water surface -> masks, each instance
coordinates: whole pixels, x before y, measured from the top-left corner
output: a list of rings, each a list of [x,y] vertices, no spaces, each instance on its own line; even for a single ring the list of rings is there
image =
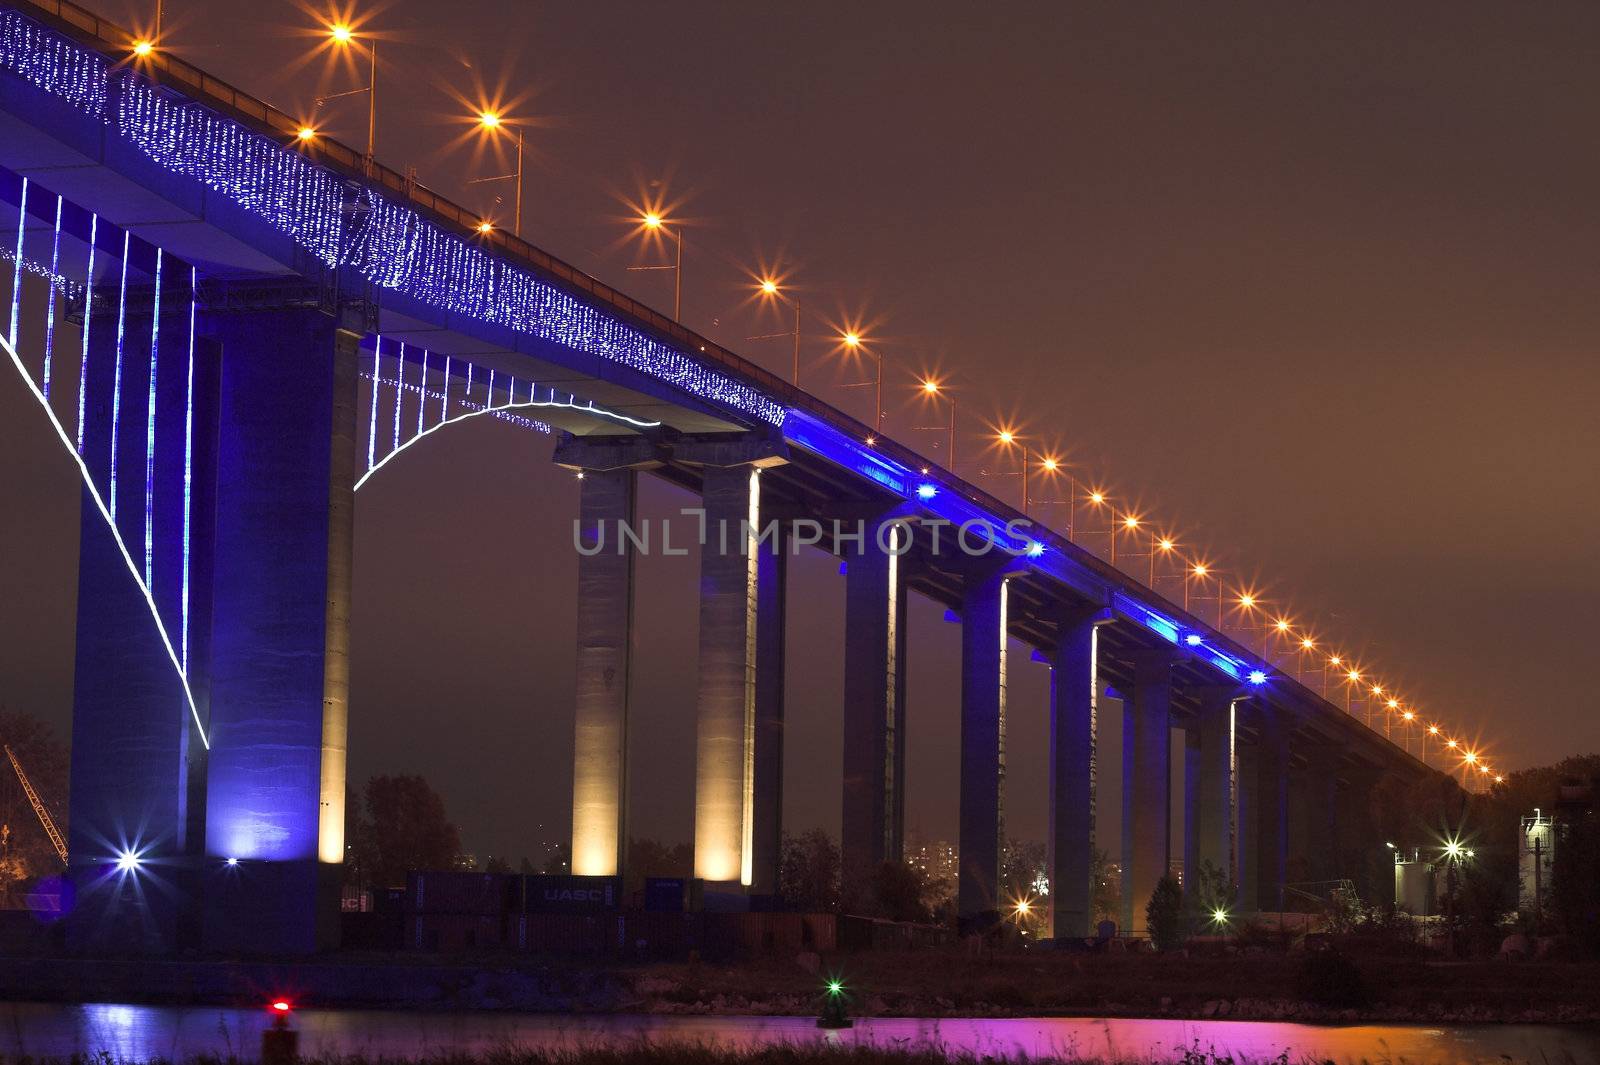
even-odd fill
[[[942,1049],[1004,1059],[1055,1055],[1127,1060],[1169,1059],[1192,1045],[1249,1060],[1272,1060],[1287,1050],[1290,1060],[1403,1062],[1425,1065],[1502,1065],[1506,1062],[1600,1063],[1600,1030],[1588,1026],[1496,1025],[1431,1026],[1385,1025],[1328,1026],[1221,1020],[1041,1018],[1019,1019],[947,1019],[865,1018],[845,1032],[820,1032],[809,1018],[419,1012],[299,1009],[292,1014],[303,1055],[365,1055],[410,1058],[512,1047],[557,1048],[625,1044],[641,1040],[749,1049],[785,1042]],[[272,1021],[266,1010],[103,1004],[0,1004],[0,1056],[107,1052],[121,1061],[172,1060],[203,1053],[257,1056],[261,1033]]]

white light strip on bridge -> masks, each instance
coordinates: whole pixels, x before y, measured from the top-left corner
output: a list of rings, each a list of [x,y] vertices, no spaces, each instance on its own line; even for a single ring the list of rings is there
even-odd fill
[[[522,409],[541,408],[567,409],[625,422],[639,428],[653,428],[661,426],[662,422],[637,419],[598,407],[591,401],[580,403],[569,393],[569,400],[558,400],[552,387],[550,399],[510,402],[497,406],[486,406],[457,415],[433,424],[394,449],[362,475],[355,483],[354,489],[359,490],[364,483],[396,456],[440,429],[468,419],[486,415],[494,415]],[[380,382],[376,373],[368,374],[361,375],[372,381],[375,389]],[[428,399],[428,390],[421,386],[406,386],[418,388],[424,399]]]
[[[17,352],[6,337],[0,335],[0,346],[4,348],[28,388],[45,412],[69,456],[77,466],[87,491],[109,528],[130,574],[136,583],[147,604],[166,652],[173,665],[183,689],[188,707],[203,745],[210,750],[209,739],[202,724],[186,674],[167,632],[151,592],[92,478],[89,469]]]

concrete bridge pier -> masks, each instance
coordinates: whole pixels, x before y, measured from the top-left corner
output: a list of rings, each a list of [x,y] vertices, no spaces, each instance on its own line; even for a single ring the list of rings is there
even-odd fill
[[[197,343],[191,375],[187,283],[167,287],[157,326],[152,292],[130,297],[120,320],[114,291],[90,317],[82,453],[102,501],[117,514],[115,536],[87,488],[82,494],[71,771],[69,846],[76,902],[66,927],[72,949],[96,952],[163,953],[199,946],[199,926],[193,915],[205,827],[205,748],[194,715],[205,721],[209,664],[212,494],[216,471],[217,360],[214,346]],[[186,665],[194,703],[192,709],[173,658]],[[130,558],[151,592],[148,601],[129,568]],[[193,516],[193,536],[185,530],[185,514]],[[193,478],[186,506],[186,470]],[[170,656],[160,630],[173,643]]]
[[[211,704],[204,882],[204,941],[211,950],[300,955],[338,944],[338,896],[344,848],[345,767],[358,344],[363,326],[356,315],[288,305],[280,309],[207,313],[202,330],[220,341],[223,362],[216,501]]]
[[[1235,844],[1235,751],[1234,704],[1238,690],[1220,685],[1195,691],[1199,704],[1198,718],[1185,733],[1195,742],[1185,746],[1190,757],[1186,765],[1185,870],[1185,896],[1193,912],[1204,922],[1210,915],[1203,912],[1197,886],[1201,869],[1209,865],[1230,881],[1237,877],[1234,865]],[[1210,898],[1211,906],[1233,910],[1234,898]]]
[[[1158,649],[1136,654],[1131,696],[1123,701],[1124,757],[1121,927],[1138,935],[1147,931],[1146,906],[1159,880],[1169,872],[1171,825],[1171,674],[1173,657],[1170,651]]]
[[[1050,904],[1052,937],[1087,937],[1093,933],[1093,857],[1096,849],[1097,753],[1099,695],[1098,662],[1098,623],[1101,611],[1075,611],[1063,617],[1051,659],[1049,766],[1050,809],[1047,863],[1052,890]]]
[[[847,555],[843,709],[842,886],[846,900],[864,900],[876,869],[884,862],[903,859],[905,771],[908,570],[911,531],[890,516],[866,523],[864,539]]]
[[[763,439],[680,444],[674,451],[678,461],[702,465],[706,539],[702,549],[695,808],[695,875],[707,881],[707,891],[774,893],[780,834],[783,698],[783,543],[773,535],[764,537],[761,469],[788,461],[781,447]]]
[[[958,918],[963,931],[981,931],[997,923],[1004,901],[999,896],[1000,852],[1004,831],[1004,791],[1007,690],[1008,581],[1003,567],[994,566],[968,576],[963,592],[959,821]]]
[[[1261,800],[1257,769],[1261,759],[1258,746],[1252,742],[1245,742],[1242,737],[1243,726],[1254,721],[1257,708],[1253,701],[1241,699],[1233,702],[1234,744],[1234,845],[1232,871],[1236,891],[1235,910],[1241,914],[1259,910],[1260,884],[1260,866],[1258,848],[1260,833],[1258,810]]]
[[[1341,863],[1355,884],[1358,895],[1368,905],[1390,905],[1393,901],[1394,882],[1393,865],[1395,856],[1382,837],[1373,806],[1374,798],[1384,774],[1382,770],[1368,766],[1352,766],[1345,769],[1347,787],[1341,792],[1338,815]]]
[[[578,553],[577,636],[575,689],[574,776],[571,866],[574,875],[621,876],[627,847],[626,813],[627,748],[633,627],[634,549],[621,530],[634,524],[638,470],[660,466],[664,458],[653,443],[638,437],[568,438],[559,443],[552,460],[581,474],[578,520],[574,532],[574,548]]]
[[[1280,912],[1284,909],[1289,841],[1289,807],[1290,753],[1287,724],[1281,712],[1269,707],[1261,707],[1255,714],[1258,735],[1255,771],[1256,801],[1254,811],[1256,828],[1257,908],[1265,912]]]
[[[1344,878],[1349,872],[1341,867],[1339,848],[1338,788],[1339,752],[1335,749],[1315,744],[1301,750],[1306,766],[1292,794],[1295,800],[1294,829],[1291,835],[1291,861],[1299,878],[1320,883]]]

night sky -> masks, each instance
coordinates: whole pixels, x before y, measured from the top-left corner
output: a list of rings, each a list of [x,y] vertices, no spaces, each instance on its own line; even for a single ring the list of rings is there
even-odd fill
[[[749,298],[759,263],[777,269],[811,309],[804,384],[868,420],[871,390],[838,388],[871,372],[830,358],[824,320],[861,326],[888,358],[888,433],[939,458],[938,411],[918,407],[914,374],[936,370],[960,398],[965,476],[1015,500],[1015,460],[983,453],[987,422],[1011,421],[1034,447],[1066,454],[1113,494],[1371,668],[1388,685],[1513,769],[1600,747],[1591,641],[1600,627],[1600,433],[1596,69],[1600,8],[1590,4],[664,4],[397,1],[356,15],[381,36],[379,159],[508,224],[509,186],[463,184],[507,166],[476,148],[462,117],[499,89],[509,117],[531,119],[524,234],[555,255],[669,311],[672,275],[625,271],[662,258],[630,238],[630,200],[661,196],[687,231],[684,321],[765,366],[788,373],[787,340],[744,341],[789,326]],[[566,835],[570,803],[575,482],[549,464],[550,439],[481,420],[433,438],[381,473],[358,497],[351,773],[422,771],[443,791],[471,849],[515,856]],[[70,711],[78,492],[74,472],[17,380],[0,381],[0,700],[67,726]],[[640,567],[632,796],[636,834],[690,838],[696,598],[694,560],[654,558]],[[792,569],[787,814],[791,827],[838,829],[843,585],[834,562],[812,555]],[[309,114],[314,96],[364,83],[310,52],[317,11],[237,0],[167,0],[171,44],[189,60],[294,114]],[[920,600],[911,613],[909,829],[954,838],[957,628]],[[1043,837],[1046,670],[1024,663],[1013,681],[1008,812],[1014,834]],[[316,124],[359,148],[366,108],[358,97],[330,104]],[[644,495],[645,512],[665,513],[693,500],[658,483]],[[102,13],[135,24],[144,8],[112,3]]]

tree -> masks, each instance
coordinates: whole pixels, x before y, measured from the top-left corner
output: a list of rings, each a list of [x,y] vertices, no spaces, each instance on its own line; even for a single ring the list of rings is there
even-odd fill
[[[1092,853],[1091,866],[1092,888],[1091,905],[1095,922],[1117,921],[1120,909],[1120,872],[1112,868],[1106,850],[1097,849]]]
[[[1043,842],[1008,839],[1002,851],[1001,886],[1002,907],[1007,908],[1022,900],[1033,901],[1051,891],[1047,875],[1047,853]]]
[[[1195,871],[1192,880],[1184,887],[1190,909],[1198,921],[1201,929],[1216,930],[1218,914],[1230,914],[1234,909],[1237,896],[1236,886],[1226,871],[1209,859],[1203,859]]]
[[[1184,938],[1182,909],[1183,905],[1182,891],[1176,879],[1169,874],[1162,877],[1153,891],[1146,908],[1147,925],[1151,941],[1158,950],[1166,951],[1180,946]]]
[[[839,908],[841,856],[838,845],[819,828],[798,836],[784,835],[780,862],[779,893],[790,909],[805,912],[833,912]]]
[[[365,787],[365,812],[370,840],[365,843],[368,881],[379,888],[404,886],[407,871],[449,869],[461,852],[459,831],[448,819],[442,797],[431,788],[423,777],[416,775],[380,776],[370,778]]]
[[[928,887],[926,879],[918,869],[904,862],[885,861],[875,871],[872,882],[872,897],[878,914],[891,920],[923,923],[930,919],[929,909],[924,900]]]
[[[693,850],[687,842],[680,842],[670,847],[654,839],[642,838],[630,838],[626,864],[626,891],[630,894],[643,890],[645,879],[653,877],[691,877],[693,868]]]

